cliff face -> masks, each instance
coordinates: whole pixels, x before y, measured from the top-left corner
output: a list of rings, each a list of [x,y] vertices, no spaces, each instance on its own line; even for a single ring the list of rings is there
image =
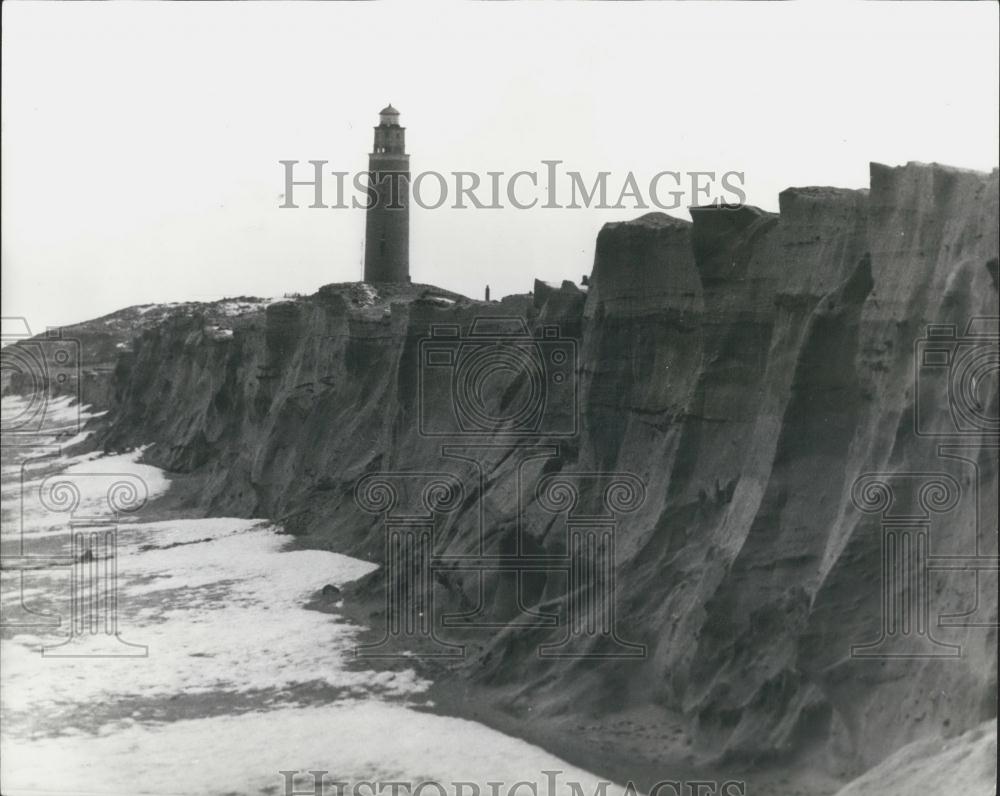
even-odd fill
[[[776,215],[750,208],[694,208],[690,223],[655,213],[601,230],[589,290],[539,285],[534,295],[486,304],[419,287],[329,286],[308,299],[275,303],[235,320],[231,337],[213,333],[199,315],[180,317],[145,331],[117,367],[106,447],[152,443],[151,462],[199,474],[200,502],[215,512],[274,516],[291,531],[343,552],[382,561],[386,542],[380,517],[359,508],[354,488],[367,472],[452,473],[464,490],[435,529],[434,607],[466,618],[437,632],[445,641],[468,644],[468,675],[491,684],[524,683],[521,698],[547,711],[603,714],[650,702],[683,715],[700,756],[757,758],[817,748],[860,769],[917,739],[960,733],[996,714],[996,440],[998,176],[911,163],[899,169],[873,165],[870,190],[788,189]],[[585,473],[603,490],[613,472],[636,478],[643,494],[615,517],[614,588],[617,636],[646,652],[626,659],[539,657],[537,647],[558,640],[551,629],[523,628],[525,616],[569,611],[567,573],[539,567],[521,577],[495,567],[463,568],[459,556],[566,555],[565,512],[545,512],[544,479]],[[560,351],[578,366],[539,372],[547,404],[532,417],[533,380],[508,362],[466,396],[490,417],[514,419],[487,432],[456,402],[455,358],[432,360],[428,338],[458,351],[440,327],[457,327],[461,339],[493,338],[520,317],[543,344],[544,356]],[[882,600],[909,595],[885,574],[925,575],[931,625],[890,625],[903,603]],[[949,364],[920,345],[929,323],[952,327]],[[355,599],[381,600],[382,573],[359,586]],[[609,651],[607,636],[578,638],[579,648],[596,656]],[[923,489],[933,481],[956,492],[942,498]],[[885,613],[891,632],[878,648]]]

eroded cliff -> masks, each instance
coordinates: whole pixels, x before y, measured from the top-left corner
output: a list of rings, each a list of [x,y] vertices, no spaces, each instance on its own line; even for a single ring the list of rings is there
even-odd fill
[[[607,715],[641,704],[683,716],[697,757],[763,759],[809,751],[860,772],[916,739],[957,735],[996,715],[997,391],[998,172],[989,175],[910,163],[897,169],[873,164],[870,190],[794,187],[781,194],[779,215],[747,207],[694,208],[691,223],[656,213],[601,229],[589,289],[538,286],[534,294],[484,304],[426,287],[335,285],[231,319],[232,334],[219,334],[198,314],[183,314],[144,331],[117,366],[110,417],[100,442],[110,448],[152,443],[146,458],[158,465],[199,474],[195,502],[217,513],[271,516],[313,544],[382,562],[385,552],[384,516],[360,506],[356,488],[366,473],[453,474],[461,496],[434,520],[433,614],[460,617],[435,631],[444,643],[468,645],[462,675],[490,685],[520,684],[510,699],[553,714]],[[545,483],[559,473],[606,488],[612,473],[635,477],[642,495],[614,518],[613,588],[618,646],[599,631],[574,638],[576,657],[541,657],[537,650],[560,636],[539,617],[567,618],[584,589],[559,565],[504,568],[496,560],[567,558],[566,512],[546,511]],[[519,374],[517,356],[456,399],[461,342],[488,343],[513,330],[522,354],[565,355],[572,364]],[[931,627],[890,625],[909,589],[886,572],[925,581]],[[358,585],[349,599],[371,603],[370,623],[384,622],[384,570]],[[939,325],[952,360],[920,358],[930,324]],[[922,488],[943,474],[958,493],[935,505]],[[888,541],[899,517],[911,524],[905,554]],[[893,506],[882,510],[865,477],[888,488]],[[515,318],[523,319],[532,337],[516,337]],[[585,492],[580,505],[603,497]]]

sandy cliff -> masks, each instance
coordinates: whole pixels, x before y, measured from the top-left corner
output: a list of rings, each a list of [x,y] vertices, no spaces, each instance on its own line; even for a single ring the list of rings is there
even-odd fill
[[[118,363],[103,444],[112,449],[153,442],[152,463],[199,474],[199,502],[218,512],[273,516],[312,543],[379,561],[385,556],[382,518],[359,507],[354,488],[367,473],[451,473],[463,490],[435,528],[434,609],[465,617],[438,632],[443,641],[468,644],[466,676],[488,685],[521,684],[519,699],[555,714],[604,715],[642,705],[683,717],[695,757],[759,760],[809,752],[859,773],[915,740],[956,736],[996,715],[996,529],[997,452],[989,447],[998,398],[995,359],[998,229],[998,177],[919,163],[893,168],[873,164],[870,189],[792,188],[782,193],[778,215],[751,208],[695,208],[690,223],[656,213],[601,229],[589,289],[540,285],[533,295],[485,304],[429,288],[332,285],[307,298],[277,302],[230,319],[231,334],[219,334],[199,313],[181,313],[142,332]],[[545,509],[544,479],[583,473],[625,474],[637,480],[642,495],[615,516],[615,633],[642,656],[607,659],[538,657],[538,647],[558,639],[551,628],[525,627],[540,616],[566,616],[573,593],[564,570],[540,567],[522,575],[496,567],[462,568],[460,556],[566,556],[565,514]],[[490,417],[522,418],[519,435],[501,423],[484,426],[457,414],[447,364],[429,370],[425,342],[442,326],[456,326],[461,339],[511,330],[499,318],[523,318],[547,355],[560,347],[577,365],[557,387],[548,368],[538,377],[548,404],[531,416],[533,378],[491,382],[472,397]],[[899,573],[926,574],[931,623],[873,646],[883,626],[884,562],[898,553],[906,559]],[[941,378],[940,359],[924,361],[918,344],[930,323],[954,327],[952,363],[968,357],[977,380]],[[352,599],[371,601],[377,625],[383,580],[377,573],[356,588]],[[883,546],[889,519],[910,517],[906,549]],[[618,648],[601,634],[580,639],[575,649],[599,655]],[[929,516],[931,569],[921,555],[920,517]],[[956,495],[927,495],[927,482],[942,483]],[[880,509],[878,483],[886,483],[893,505]]]

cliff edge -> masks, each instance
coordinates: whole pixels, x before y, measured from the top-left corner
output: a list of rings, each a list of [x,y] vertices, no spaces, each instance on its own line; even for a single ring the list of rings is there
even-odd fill
[[[433,565],[423,596],[452,620],[436,628],[439,643],[466,646],[457,674],[503,692],[512,712],[529,705],[547,715],[612,716],[639,707],[682,717],[692,759],[756,761],[810,754],[838,772],[860,773],[915,741],[955,737],[996,716],[997,654],[997,335],[998,176],[910,162],[901,168],[872,164],[870,189],[790,188],[782,193],[777,215],[746,206],[693,208],[691,223],[657,213],[602,228],[588,287],[540,285],[533,295],[481,303],[421,285],[394,297],[367,285],[328,286],[313,296],[268,304],[244,315],[222,336],[198,313],[179,313],[141,332],[117,362],[101,444],[113,449],[152,443],[146,459],[167,469],[198,472],[198,503],[217,513],[274,517],[305,542],[384,562],[385,516],[358,501],[359,483],[375,473],[445,473],[454,476],[461,496],[434,520]],[[566,560],[577,515],[613,517],[614,549],[605,558],[614,606],[614,634],[582,631],[571,639],[576,657],[538,653],[559,642],[545,616],[565,620],[586,589],[558,564],[512,572],[487,560]],[[635,490],[633,505],[601,509],[596,492],[577,493],[576,516],[544,491],[560,475],[577,489],[587,476],[600,492],[618,475]],[[385,569],[358,584],[347,598],[370,607],[366,623],[385,624]],[[468,384],[458,368],[485,345],[502,347],[509,360],[490,359]],[[931,613],[904,607],[911,577]]]

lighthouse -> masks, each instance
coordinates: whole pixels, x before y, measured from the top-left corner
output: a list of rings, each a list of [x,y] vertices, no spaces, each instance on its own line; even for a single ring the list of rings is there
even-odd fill
[[[409,241],[409,156],[405,151],[405,129],[399,125],[399,112],[390,104],[380,112],[379,125],[374,128],[374,148],[369,156],[368,197],[369,205],[366,218],[364,281],[369,283],[410,282],[408,253]]]

